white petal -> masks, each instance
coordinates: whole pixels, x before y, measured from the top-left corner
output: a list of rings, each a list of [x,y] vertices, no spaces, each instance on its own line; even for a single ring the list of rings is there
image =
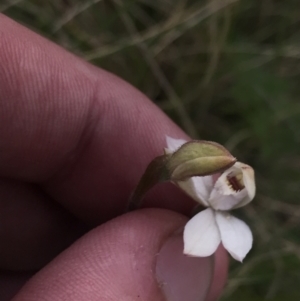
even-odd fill
[[[179,187],[183,190],[196,201],[203,205],[207,207],[208,205],[208,200],[210,193],[211,190],[213,186],[213,177],[211,176],[206,176],[202,177],[192,177],[187,180],[183,181],[180,181],[176,182]]]
[[[166,153],[171,153],[175,151],[179,148],[185,143],[187,142],[186,140],[182,139],[178,139],[172,138],[168,136],[166,136],[166,138],[167,148],[165,149]]]
[[[231,255],[235,259],[242,262],[247,253],[249,252],[252,247],[253,237],[250,229],[246,223],[239,219],[232,216],[227,213],[216,212],[216,221],[218,225],[221,236],[222,243],[225,248]]]
[[[183,238],[184,238],[184,254],[192,256],[204,257],[212,255],[216,250],[221,240],[219,231],[215,219],[214,211],[209,208],[194,216],[185,226]]]
[[[209,198],[209,204],[216,210],[230,210],[235,207],[239,205],[243,200],[243,199],[247,197],[247,193],[245,189],[241,191],[237,192],[232,192],[232,194],[230,195],[225,195],[221,193],[220,192],[220,191],[214,188]]]
[[[212,190],[211,194],[209,198],[209,204],[216,210],[229,210],[235,208],[241,207],[251,202],[254,197],[255,193],[255,188],[254,171],[250,166],[240,162],[236,162],[232,167],[223,172],[216,182]],[[229,183],[228,178],[235,175],[240,175],[244,184],[244,188],[239,191],[235,191]]]
[[[241,168],[243,175],[243,179],[246,191],[247,191],[248,197],[243,199],[235,208],[241,207],[244,206],[253,200],[254,197],[256,192],[255,179],[254,171],[252,167],[246,164],[240,162],[236,162],[235,165],[236,166],[239,168]]]

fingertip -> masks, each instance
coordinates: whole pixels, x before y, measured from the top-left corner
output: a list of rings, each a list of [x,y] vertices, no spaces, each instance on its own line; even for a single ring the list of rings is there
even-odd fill
[[[150,209],[136,211],[117,218],[91,231],[58,257],[29,281],[13,301],[42,299],[46,301],[63,299],[72,301],[105,299],[118,300],[129,300],[182,301],[181,297],[191,290],[195,291],[187,301],[200,300],[206,293],[209,287],[213,270],[211,258],[188,258],[182,254],[182,238],[178,231],[186,222],[186,218],[179,214],[166,210]],[[179,286],[178,281],[184,284]],[[194,277],[193,281],[187,280]]]
[[[167,301],[205,301],[211,282],[213,275],[213,257],[190,257],[183,254],[183,244],[182,231],[170,237],[164,244],[158,255],[156,270],[157,277],[164,295]]]
[[[222,244],[221,243],[214,255],[214,276],[212,280],[210,288],[207,295],[206,301],[214,301],[219,300],[226,284],[227,280],[228,273],[229,259],[228,255]]]

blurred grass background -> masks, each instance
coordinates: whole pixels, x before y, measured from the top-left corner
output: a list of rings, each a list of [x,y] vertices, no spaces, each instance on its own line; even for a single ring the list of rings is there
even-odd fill
[[[94,64],[113,72],[131,83],[146,94],[193,137],[217,141],[223,144],[241,161],[251,164],[256,169],[257,195],[252,205],[235,212],[251,225],[255,238],[254,247],[242,265],[232,261],[229,280],[222,301],[249,300],[300,300],[300,100],[300,6],[298,0],[123,0],[0,0],[0,11],[52,40]]]

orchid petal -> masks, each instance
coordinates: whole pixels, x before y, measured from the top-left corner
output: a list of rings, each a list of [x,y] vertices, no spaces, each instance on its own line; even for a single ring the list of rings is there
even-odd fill
[[[233,166],[224,172],[222,174],[218,179],[215,184],[213,188],[209,199],[209,203],[214,209],[219,210],[229,210],[235,208],[241,207],[251,202],[254,197],[255,193],[255,188],[254,171],[250,166],[240,162],[236,162]],[[228,180],[229,175],[232,177],[236,175],[241,176],[243,185],[244,187],[240,190],[235,190],[230,184]]]
[[[226,210],[224,211],[230,210],[237,206],[241,203],[243,199],[247,197],[247,193],[245,189],[241,191],[237,192],[232,192],[232,195],[225,195],[220,193],[217,189],[213,189],[210,196],[209,201],[209,205],[213,207],[216,210]]]
[[[253,238],[251,231],[247,224],[241,220],[237,218],[226,213],[216,212],[216,221],[218,225],[221,237],[222,242],[224,247],[231,255],[235,259],[242,262],[247,253],[249,252],[252,246]]]
[[[241,169],[243,174],[243,180],[245,187],[246,192],[247,190],[248,197],[245,198],[236,206],[233,208],[238,208],[244,206],[252,201],[254,197],[256,192],[255,179],[254,171],[252,167],[246,164],[239,162],[235,163],[235,165]]]
[[[167,148],[165,148],[165,152],[168,154],[172,153],[174,152],[184,144],[187,142],[186,140],[182,139],[177,139],[170,137],[166,135],[166,138]]]
[[[217,224],[216,224],[214,211],[209,208],[203,211],[202,211],[196,215],[187,223],[185,227],[183,236],[184,240],[184,254],[192,256],[206,257],[212,255],[216,250],[221,241],[220,234]]]
[[[205,176],[203,177],[192,177],[187,180],[183,181],[177,181],[176,184],[184,191],[196,201],[201,204],[207,207],[209,205],[207,200],[208,200],[210,192],[213,186],[213,177],[211,176]]]

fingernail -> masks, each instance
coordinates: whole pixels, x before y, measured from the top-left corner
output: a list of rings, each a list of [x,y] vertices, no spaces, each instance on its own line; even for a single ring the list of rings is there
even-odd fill
[[[168,239],[159,252],[156,267],[156,276],[160,287],[167,301],[204,301],[208,293],[212,279],[213,273],[213,257],[207,257],[203,258],[195,257],[189,257],[183,254],[183,239],[182,234],[177,233]]]

